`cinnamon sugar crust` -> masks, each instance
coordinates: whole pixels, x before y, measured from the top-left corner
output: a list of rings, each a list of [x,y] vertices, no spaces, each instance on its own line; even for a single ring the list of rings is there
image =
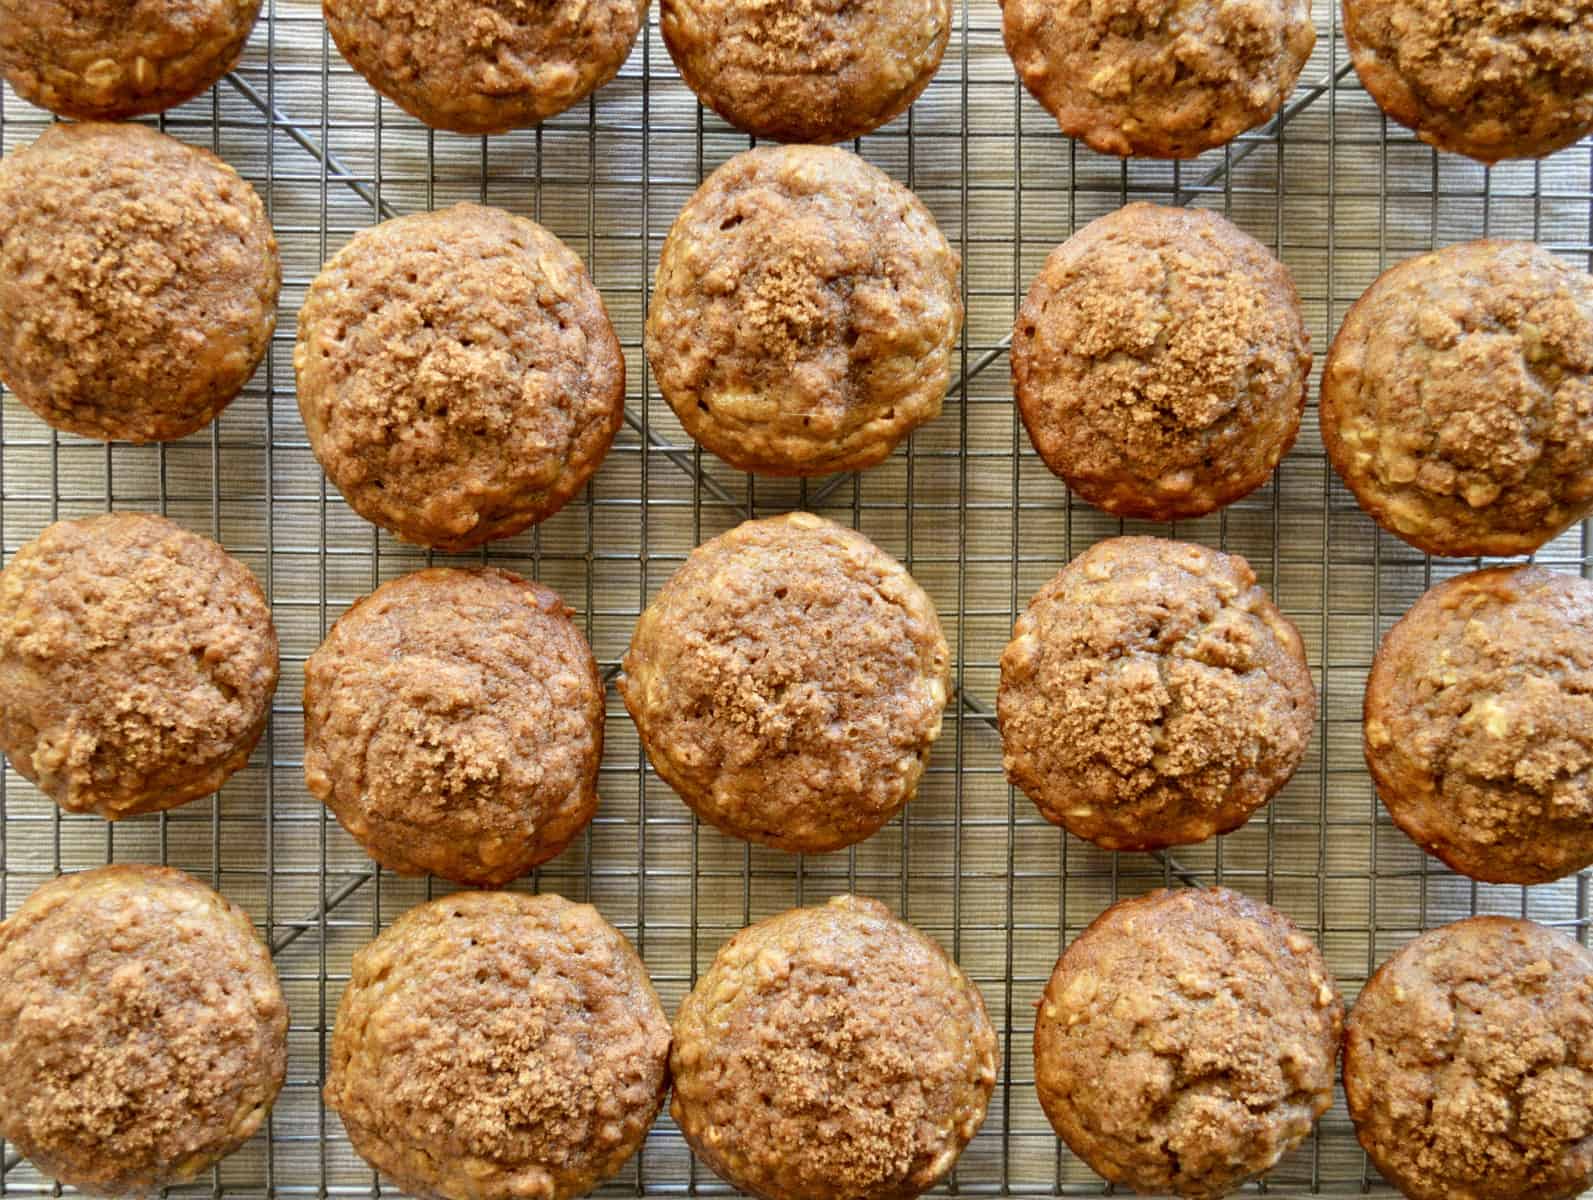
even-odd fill
[[[1448,0],[1344,0],[1344,30],[1354,65],[1363,85],[1385,112],[1433,146],[1490,163],[1503,159],[1543,157],[1593,132],[1593,0],[1514,0],[1510,3],[1452,3]]]
[[[591,907],[552,894],[459,893],[412,909],[354,956],[331,1043],[325,1103],[339,1114],[356,1151],[406,1192],[435,1200],[563,1200],[585,1194],[616,1173],[642,1144],[668,1089],[669,1024],[641,961],[622,934]]]
[[[495,208],[462,203],[441,211],[400,217],[360,232],[321,269],[300,311],[295,358],[299,406],[313,450],[329,477],[357,513],[412,542],[454,552],[511,535],[557,512],[585,483],[605,456],[623,419],[624,360],[603,303],[578,257],[543,227]]]
[[[730,835],[792,851],[821,852],[839,849],[871,836],[911,799],[940,731],[948,683],[949,651],[931,601],[901,565],[860,534],[807,512],[745,523],[695,549],[639,619],[617,684],[654,768],[699,816]]]
[[[862,136],[902,113],[925,88],[941,62],[953,22],[951,0],[661,0],[660,29],[670,54],[682,76],[698,97],[736,127],[756,137],[788,142],[829,144]]]
[[[1567,936],[1524,920],[1481,915],[1430,931],[1412,941],[1381,966],[1362,991],[1346,1024],[1344,1090],[1358,1138],[1380,1173],[1411,1200],[1570,1200],[1593,1183],[1593,954]]]
[[[821,906],[787,911],[742,930],[724,944],[676,1017],[671,1113],[695,1154],[730,1185],[766,1200],[910,1200],[942,1180],[982,1124],[997,1075],[996,1039],[977,988],[937,944],[873,900],[840,895]]]
[[[0,160],[0,377],[24,404],[57,429],[103,440],[162,441],[180,438],[210,423],[246,385],[266,352],[275,326],[280,267],[277,246],[260,196],[221,159],[143,125],[93,123],[52,125],[31,146]]]
[[[1002,657],[998,711],[1006,772],[1049,820],[1108,850],[1145,850],[1197,842],[1237,828],[1288,781],[1305,755],[1315,717],[1315,694],[1298,631],[1259,588],[1244,558],[1156,537],[1106,539],[1075,559],[1033,597]]]
[[[1380,797],[1394,820],[1415,842],[1456,870],[1482,881],[1536,884],[1565,876],[1593,863],[1593,582],[1535,567],[1478,570],[1443,582],[1426,593],[1384,638],[1367,681],[1363,748]]]
[[[267,601],[252,573],[215,543],[154,514],[127,512],[56,522],[17,552],[0,576],[0,744],[14,767],[67,812],[96,812],[110,820],[171,808],[214,791],[246,762],[265,728],[278,675],[278,644]]]
[[[1287,269],[1260,244],[1216,213],[1135,203],[1090,223],[1052,252],[1034,281],[1015,321],[1010,358],[1015,394],[1029,437],[1048,466],[1084,499],[1117,515],[1164,521],[1205,515],[1247,494],[1265,482],[1296,440],[1312,358],[1298,297]]]
[[[39,887],[0,929],[0,1135],[60,1184],[98,1195],[148,1194],[168,1185],[187,1184],[246,1141],[261,1127],[285,1079],[288,1012],[273,964],[248,915],[205,885],[176,869],[118,864],[58,878]]]
[[[206,91],[238,63],[261,8],[261,0],[0,0],[0,69],[20,97],[62,116],[85,120],[114,120],[167,110]]]
[[[535,125],[584,99],[619,73],[646,18],[647,0],[479,0],[458,11],[438,0],[323,0],[326,25],[342,55],[377,91],[429,126],[460,133],[489,134]]]
[[[305,665],[305,773],[309,789],[381,864],[402,874],[433,873],[465,884],[496,885],[514,879],[558,854],[589,823],[597,808],[596,778],[602,750],[603,689],[592,653],[561,598],[552,589],[500,570],[431,568],[389,581],[346,611]]]
[[[1110,907],[1075,940],[1057,963],[1038,1007],[1034,1043],[1036,1084],[1042,1106],[1060,1137],[1099,1174],[1142,1193],[1201,1198],[1224,1196],[1269,1170],[1304,1138],[1331,1104],[1343,1013],[1343,1000],[1318,948],[1280,911],[1225,888],[1160,890]]]
[[[765,474],[806,476],[867,468],[883,460],[910,431],[939,415],[963,314],[958,286],[958,260],[925,207],[907,190],[848,150],[814,146],[758,148],[734,156],[707,179],[678,216],[663,247],[646,327],[646,350],[660,389],[689,435],[736,468]]]
[[[1394,534],[1430,553],[1455,556],[1529,554],[1593,511],[1593,278],[1529,242],[1486,240],[1456,245],[1402,262],[1380,276],[1350,311],[1330,351],[1322,383],[1321,422],[1324,443],[1335,468],[1369,515]]]
[[[1309,0],[1125,0],[1107,4],[1079,0],[1003,0],[1003,29],[1006,47],[1025,86],[1056,119],[1063,132],[1106,154],[1185,158],[1222,145],[1275,115],[1293,88],[1316,42]]]

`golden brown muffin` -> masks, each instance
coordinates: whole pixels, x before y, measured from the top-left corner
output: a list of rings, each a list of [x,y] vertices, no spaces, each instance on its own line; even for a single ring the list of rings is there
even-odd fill
[[[1315,694],[1299,633],[1258,586],[1246,559],[1194,545],[1147,537],[1120,537],[1102,541],[1064,567],[1031,601],[1002,657],[998,710],[1006,773],[1050,821],[1108,850],[1146,850],[1197,842],[1238,828],[1289,780],[1305,754],[1315,716]]]
[[[605,308],[578,257],[543,227],[495,208],[460,203],[446,210],[400,217],[360,232],[321,269],[300,311],[295,358],[299,407],[314,453],[354,511],[411,542],[455,552],[511,535],[557,512],[584,484],[604,458],[623,419],[624,361]]]
[[[0,928],[0,1134],[41,1171],[65,1185],[98,1195],[144,1194],[192,1180],[247,1141],[261,1126],[285,1079],[288,1012],[273,964],[248,915],[198,880],[168,867],[115,865],[61,877],[42,885]]]
[[[377,91],[429,126],[462,133],[491,134],[534,125],[572,106],[615,77],[628,55],[647,12],[647,0],[478,0],[458,8],[439,0],[322,0],[326,25],[343,56]]]
[[[837,895],[822,906],[791,910],[743,929],[726,943],[677,1012],[671,1063],[675,1086],[670,1111],[694,1153],[730,1185],[766,1200],[910,1200],[944,1179],[982,1123],[997,1076],[996,1041],[978,989],[936,943],[871,899]]]
[[[266,726],[278,674],[278,643],[268,603],[252,573],[217,544],[154,514],[130,512],[57,522],[17,552],[0,576],[0,745],[16,770],[68,812],[96,812],[110,820],[171,808],[212,792],[245,764]]]
[[[1430,931],[1412,941],[1379,968],[1362,991],[1346,1023],[1343,1088],[1358,1137],[1378,1171],[1411,1200],[1569,1200],[1593,1184],[1593,954],[1564,935],[1523,920],[1481,915]]]
[[[1450,247],[1405,261],[1384,273],[1351,309],[1328,355],[1320,403],[1323,441],[1335,468],[1365,511],[1386,529],[1428,553],[1457,556],[1529,554],[1593,510],[1593,278],[1528,242],[1480,241]]]
[[[590,906],[556,896],[487,892],[457,894],[412,909],[355,956],[336,1019],[324,1100],[341,1118],[356,1151],[407,1193],[437,1200],[563,1200],[586,1193],[619,1170],[644,1141],[668,1088],[669,1025],[644,967],[625,937]]]
[[[790,142],[830,144],[862,136],[903,113],[924,89],[938,69],[951,32],[952,0],[797,0],[785,3],[757,0],[661,0],[660,27],[667,48],[688,87],[727,121],[755,137]]]
[[[0,0],[0,70],[22,98],[64,116],[87,120],[118,119],[162,111],[201,94],[237,65],[261,7],[261,0]]]
[[[661,391],[690,436],[736,468],[770,475],[805,476],[860,469],[879,463],[911,430],[938,415],[950,379],[951,356],[962,322],[957,260],[926,208],[908,191],[849,151],[813,145],[746,150],[710,175],[677,218],[663,247],[646,327],[646,350]]]
[[[697,548],[640,616],[617,684],[654,768],[697,815],[732,836],[790,851],[825,852],[852,845],[876,832],[911,799],[941,727],[948,686],[949,652],[933,604],[904,568],[861,534],[805,512],[747,522]]]
[[[1316,42],[1309,0],[1124,0],[1106,4],[1084,0],[1003,0],[1003,31],[1008,52],[1027,89],[1056,118],[1064,134],[1084,140],[1092,148],[1106,154],[1186,158],[1221,145],[1274,117],[1291,91]]]
[[[1318,948],[1284,913],[1230,890],[1213,888],[1162,890],[1112,905],[1073,942],[1057,963],[1039,1006],[1034,1043],[1036,1087],[1051,1124],[1073,1152],[1104,1177],[1142,1193],[1197,1198],[1222,1197],[1269,1170],[1304,1138],[1331,1104],[1343,1016],[1343,1000]]]
[[[1593,0],[1476,0],[1458,4],[1450,0],[1344,0],[1344,29],[1354,65],[1364,86],[1384,112],[1433,146],[1490,163],[1504,158],[1540,158],[1593,132]]]
[[[243,388],[266,353],[275,324],[280,267],[276,243],[261,199],[231,168],[210,154],[143,126],[93,123],[51,126],[32,146],[0,160],[0,379],[32,410],[57,429],[103,440],[164,441],[182,437],[210,423]]]
[[[1017,402],[1030,438],[1047,465],[1084,499],[1117,515],[1165,521],[1201,516],[1231,503],[1264,483],[1296,440],[1312,359],[1295,286],[1286,268],[1258,242],[1216,213],[1135,203],[1092,222],[1054,250],[1033,283],[1014,324],[1010,359]]]
[[[1466,875],[1489,882],[1542,883],[1593,865],[1593,582],[1535,567],[1479,570],[1441,583],[1426,593],[1384,638],[1368,678],[1364,714],[1364,754],[1384,804],[1399,827],[1429,853]]]
[[[432,873],[464,884],[504,884],[557,855],[595,815],[605,693],[590,648],[556,591],[504,571],[432,568],[387,582],[346,611],[305,665],[305,776],[309,788],[379,863],[402,874]]]

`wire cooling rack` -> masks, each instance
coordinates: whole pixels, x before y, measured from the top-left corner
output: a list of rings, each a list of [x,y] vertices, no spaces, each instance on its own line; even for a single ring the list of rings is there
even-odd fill
[[[1317,0],[1318,48],[1280,119],[1216,153],[1185,164],[1106,159],[1064,139],[1018,85],[1002,46],[995,0],[963,0],[941,72],[910,113],[855,145],[869,159],[918,191],[961,256],[968,321],[944,413],[886,463],[863,474],[807,482],[752,480],[703,455],[684,435],[650,381],[640,348],[643,317],[662,235],[704,173],[749,143],[709,114],[680,82],[658,36],[655,12],[621,75],[594,99],[536,129],[489,139],[432,133],[378,99],[330,47],[317,6],[269,0],[238,71],[159,123],[178,137],[216,150],[264,195],[282,247],[285,279],[278,330],[266,364],[240,399],[209,430],[163,447],[109,446],[55,434],[8,396],[0,414],[0,542],[7,557],[53,519],[114,508],[159,510],[218,539],[255,570],[268,590],[282,642],[282,679],[268,733],[253,760],[217,796],[166,814],[111,824],[65,815],[8,769],[0,780],[0,912],[11,912],[40,881],[109,860],[171,862],[245,904],[270,942],[292,1009],[288,1080],[266,1131],[181,1195],[377,1195],[374,1177],[318,1102],[331,1024],[353,951],[435,886],[379,872],[303,788],[301,665],[343,608],[379,582],[434,561],[491,561],[556,586],[578,611],[611,680],[640,609],[695,544],[751,516],[804,507],[856,525],[905,562],[935,598],[954,650],[955,689],[942,739],[907,814],[848,853],[796,859],[702,829],[647,767],[632,726],[612,692],[601,780],[602,811],[586,836],[521,885],[591,901],[636,941],[671,1012],[722,941],[751,920],[846,889],[876,896],[940,939],[978,982],[1001,1037],[1002,1077],[987,1121],[943,1190],[970,1195],[1100,1195],[1103,1185],[1055,1139],[1039,1109],[1031,1080],[1032,1007],[1061,948],[1111,900],[1169,883],[1223,882],[1281,906],[1316,936],[1349,999],[1375,966],[1418,931],[1478,910],[1526,915],[1588,938],[1588,876],[1532,889],[1480,886],[1456,877],[1415,850],[1380,811],[1360,758],[1360,692],[1379,635],[1438,577],[1477,565],[1432,562],[1378,532],[1332,475],[1321,449],[1313,405],[1299,441],[1267,488],[1201,522],[1127,525],[1073,500],[1033,454],[1011,404],[1005,340],[1019,299],[1048,251],[1086,221],[1134,198],[1218,208],[1276,250],[1297,277],[1319,363],[1345,310],[1385,265],[1439,244],[1486,235],[1532,238],[1593,268],[1593,147],[1488,170],[1435,152],[1388,124],[1358,86],[1328,0]],[[306,287],[328,254],[380,218],[460,200],[483,200],[538,219],[580,252],[600,287],[626,350],[627,429],[585,493],[543,526],[462,560],[426,554],[375,532],[325,484],[299,424],[290,366],[295,317]],[[1058,566],[1093,542],[1126,529],[1178,535],[1245,553],[1281,606],[1300,624],[1321,701],[1321,719],[1299,775],[1243,831],[1165,856],[1108,855],[1045,824],[1004,782],[993,719],[999,656],[1016,614]],[[1307,1143],[1251,1190],[1279,1196],[1389,1192],[1365,1164],[1340,1100]],[[665,1116],[606,1195],[723,1193]],[[34,140],[48,116],[0,93],[0,142],[8,153]],[[1552,543],[1538,561],[1587,575],[1592,561],[1586,527]],[[54,1186],[7,1147],[0,1194],[44,1195]]]

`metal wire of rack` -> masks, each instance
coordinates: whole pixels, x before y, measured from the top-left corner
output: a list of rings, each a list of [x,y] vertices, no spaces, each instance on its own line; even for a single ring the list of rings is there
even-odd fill
[[[179,1195],[389,1195],[318,1101],[331,1022],[352,952],[435,885],[379,872],[304,789],[300,760],[302,663],[343,607],[380,582],[436,559],[371,530],[330,491],[309,450],[293,401],[291,347],[298,304],[321,262],[356,230],[386,217],[472,198],[539,219],[583,255],[610,308],[630,366],[626,430],[586,493],[543,526],[469,557],[538,576],[568,598],[611,679],[640,609],[695,544],[747,517],[804,507],[853,523],[906,562],[937,602],[954,649],[955,699],[919,796],[889,829],[846,853],[798,858],[733,842],[698,824],[648,768],[623,709],[611,693],[599,817],[579,843],[521,884],[591,901],[634,939],[671,1011],[725,937],[755,918],[844,889],[873,894],[943,941],[981,986],[1001,1038],[1002,1076],[987,1122],[943,1190],[968,1195],[1100,1195],[1105,1186],[1056,1142],[1032,1091],[1031,1008],[1061,948],[1113,899],[1165,884],[1223,882],[1278,904],[1314,933],[1350,998],[1374,967],[1419,930],[1478,910],[1523,914],[1589,938],[1588,874],[1532,890],[1471,884],[1428,861],[1381,813],[1359,756],[1359,696],[1377,639],[1428,584],[1476,563],[1435,563],[1374,530],[1326,465],[1312,408],[1299,443],[1267,487],[1216,516],[1173,527],[1124,524],[1072,499],[1033,454],[1011,404],[1004,349],[1017,302],[1049,249],[1086,221],[1134,198],[1217,207],[1275,249],[1296,274],[1319,361],[1344,311],[1383,267],[1421,249],[1485,234],[1531,238],[1593,270],[1593,144],[1491,170],[1431,151],[1382,118],[1350,70],[1332,0],[1316,0],[1317,49],[1285,111],[1267,126],[1191,163],[1118,162],[1068,142],[1016,82],[1002,47],[996,0],[963,0],[943,69],[911,112],[854,147],[922,196],[962,256],[967,322],[945,414],[874,471],[816,481],[766,481],[735,474],[694,446],[653,390],[639,341],[657,251],[675,213],[708,170],[749,142],[700,108],[673,71],[652,17],[621,76],[589,102],[534,129],[487,140],[432,133],[378,99],[329,44],[317,5],[269,0],[240,67],[209,94],[160,118],[161,128],[222,154],[261,190],[283,248],[285,291],[270,357],[244,395],[208,430],[167,446],[104,445],[54,433],[8,395],[0,411],[0,550],[7,556],[53,519],[113,508],[154,509],[221,540],[266,584],[281,637],[283,674],[268,732],[252,763],[211,799],[120,825],[63,814],[8,768],[0,779],[0,916],[47,877],[111,860],[171,862],[203,877],[249,909],[271,945],[292,1009],[288,1082],[264,1133]],[[1075,552],[1128,526],[1241,551],[1304,634],[1322,708],[1314,744],[1296,779],[1241,832],[1169,855],[1111,855],[1061,835],[1005,784],[992,716],[1000,652],[1027,597]],[[1365,1163],[1340,1100],[1312,1138],[1251,1191],[1274,1195],[1390,1193]],[[728,1190],[691,1158],[667,1114],[607,1195],[716,1194]],[[31,142],[49,117],[0,90],[0,149]],[[49,1195],[58,1189],[7,1147],[0,1195]],[[1546,546],[1539,562],[1593,574],[1588,527]]]

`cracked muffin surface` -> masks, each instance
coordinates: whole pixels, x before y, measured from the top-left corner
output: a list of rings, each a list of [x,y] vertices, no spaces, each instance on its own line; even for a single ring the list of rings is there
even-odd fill
[[[460,883],[505,884],[558,854],[589,823],[597,808],[596,778],[602,750],[603,689],[590,648],[557,592],[505,571],[431,568],[389,581],[346,611],[305,665],[305,773],[308,787],[379,863],[402,874],[436,874]]]
[[[675,1086],[670,1111],[694,1153],[732,1186],[768,1200],[910,1200],[942,1180],[983,1122],[997,1075],[996,1039],[978,989],[935,942],[871,899],[837,895],[824,905],[786,911],[742,930],[723,945],[676,1015],[671,1063]]]
[[[1260,589],[1247,562],[1239,556],[1158,538],[1122,537],[1104,540],[1076,558],[1033,597],[1002,657],[998,712],[1007,777],[1030,796],[1045,818],[1108,850],[1145,850],[1192,843],[1238,828],[1289,780],[1305,754],[1315,716],[1315,694],[1299,632]]]
[[[1035,279],[1013,325],[1011,357],[1014,391],[1029,437],[1047,465],[1084,499],[1117,515],[1164,521],[1205,515],[1253,491],[1267,480],[1297,437],[1312,359],[1296,290],[1287,269],[1258,242],[1216,213],[1135,203],[1090,223],[1054,250]]]
[[[67,812],[95,812],[110,819],[167,809],[212,792],[245,763],[265,728],[278,673],[278,645],[269,606],[253,574],[217,544],[156,515],[130,512],[56,522],[18,551],[0,576],[0,744],[14,767]]]
[[[687,85],[708,105],[736,127],[756,137],[788,142],[829,144],[862,136],[901,114],[924,89],[941,62],[953,22],[951,0],[674,0],[661,0],[660,29],[670,54]]]
[[[1322,384],[1321,427],[1329,458],[1364,510],[1388,530],[1428,553],[1453,556],[1529,554],[1593,511],[1593,278],[1531,243],[1489,240],[1456,245],[1402,262],[1380,276],[1350,311],[1329,353]]]
[[[163,111],[203,93],[237,64],[260,11],[261,0],[0,0],[0,70],[21,97],[62,116],[85,120],[114,120]]]
[[[0,928],[0,1135],[46,1174],[92,1195],[144,1194],[191,1181],[259,1130],[285,1079],[288,1013],[275,969],[247,914],[202,883],[176,869],[116,864],[45,882]]]
[[[592,907],[551,894],[464,892],[415,907],[354,956],[349,980],[338,1009],[324,1094],[361,1156],[408,1193],[440,1200],[566,1199],[584,1194],[619,1171],[644,1140],[668,1089],[669,1024],[640,959],[625,938]]]
[[[1316,42],[1309,0],[1124,0],[1108,4],[1085,0],[1003,0],[1003,31],[1008,52],[1027,89],[1055,117],[1065,135],[1081,138],[1094,149],[1106,154],[1185,158],[1224,144],[1275,116],[1291,91]]]
[[[267,350],[275,325],[280,269],[277,245],[260,196],[231,167],[212,155],[143,125],[96,123],[52,125],[31,146],[0,159],[0,377],[24,404],[56,429],[102,440],[163,441],[185,436],[210,423],[247,384]]]
[[[326,264],[312,285],[300,313],[295,357],[299,406],[314,452],[332,482],[358,514],[412,542],[453,552],[509,536],[557,512],[582,487],[604,458],[623,419],[624,361],[602,301],[578,257],[543,227],[498,209],[460,203],[442,211],[400,217],[360,232]]]
[[[377,91],[429,126],[466,134],[491,134],[531,126],[571,107],[614,78],[627,58],[645,18],[648,0],[474,0],[456,7],[437,0],[323,0],[326,25],[341,54]]]
[[[1384,638],[1368,678],[1364,714],[1364,754],[1385,807],[1406,835],[1457,871],[1487,882],[1543,883],[1593,864],[1593,582],[1535,567],[1485,569],[1444,581],[1426,593]]]
[[[1411,1200],[1568,1200],[1593,1184],[1593,954],[1563,934],[1520,919],[1481,915],[1430,931],[1413,940],[1379,968],[1362,991],[1346,1023],[1344,1092],[1358,1138],[1380,1173]]]
[[[1344,30],[1356,71],[1370,95],[1386,113],[1433,146],[1489,163],[1508,158],[1543,157],[1593,132],[1593,0],[1521,0],[1457,5],[1446,0],[1344,0]]]
[[[1212,888],[1160,890],[1112,905],[1071,944],[1057,963],[1039,1005],[1035,1031],[1035,1080],[1043,1108],[1060,1137],[1100,1175],[1144,1193],[1199,1198],[1223,1196],[1267,1171],[1303,1140],[1331,1103],[1343,1016],[1343,1000],[1318,948],[1284,913],[1230,890]]]
[[[912,193],[851,152],[831,147],[789,146],[749,150],[730,159],[707,179],[677,217],[661,253],[646,329],[646,348],[660,389],[689,435],[737,469],[775,475],[813,475],[865,468],[882,461],[909,432],[938,415],[950,378],[952,353],[962,322],[957,259],[928,211]]]
[[[861,534],[805,512],[746,522],[696,549],[639,618],[617,685],[654,768],[700,817],[732,836],[792,851],[824,852],[852,845],[874,833],[911,799],[940,731],[949,675],[949,650],[932,602],[902,566]]]

